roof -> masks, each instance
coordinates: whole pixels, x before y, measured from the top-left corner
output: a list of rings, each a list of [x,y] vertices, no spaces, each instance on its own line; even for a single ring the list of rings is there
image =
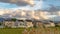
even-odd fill
[[[31,22],[32,22],[32,20],[26,20],[24,21]]]
[[[52,22],[54,21],[50,21],[48,22]]]
[[[18,20],[16,21],[24,22],[24,20]]]
[[[35,22],[41,22],[43,21],[37,20],[32,21]]]

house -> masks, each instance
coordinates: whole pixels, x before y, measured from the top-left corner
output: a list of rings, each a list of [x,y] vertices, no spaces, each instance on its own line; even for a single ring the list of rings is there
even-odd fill
[[[15,21],[9,20],[5,20],[4,23],[4,27],[8,27],[11,28],[15,27]]]
[[[15,24],[16,27],[27,27],[25,20],[17,20]]]
[[[32,20],[17,20],[18,26],[16,27],[23,27],[28,28],[29,27],[33,27]]]
[[[43,25],[42,21],[38,20],[33,20],[33,26],[36,27],[43,27]]]
[[[4,23],[5,28],[6,27],[15,28],[22,27],[26,27],[26,22],[23,20],[15,20],[17,21],[9,20],[5,20]]]
[[[32,20],[27,20],[29,19],[25,20],[27,25],[27,27],[33,27],[33,25]]]
[[[43,27],[50,27],[50,23],[47,22],[47,23],[42,24],[45,26]]]
[[[4,23],[5,28],[6,27],[15,28],[22,27],[26,28],[29,27],[33,27],[32,20],[19,20],[19,19],[15,21],[11,20],[7,19],[9,20],[5,20]]]
[[[54,24],[57,26],[60,26],[60,22],[58,22]]]
[[[47,21],[49,22],[45,22],[44,25],[46,27],[55,27],[55,25],[53,21]]]
[[[52,21],[48,22],[50,23],[50,26],[55,27],[55,23]]]
[[[36,23],[37,27],[38,27],[42,28],[43,26],[43,22],[38,20],[37,22],[36,20],[37,25]]]

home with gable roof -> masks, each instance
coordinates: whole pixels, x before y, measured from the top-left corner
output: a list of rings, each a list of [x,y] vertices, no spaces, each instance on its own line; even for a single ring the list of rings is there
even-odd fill
[[[32,20],[29,20],[25,19],[27,20],[23,20],[19,19],[21,20],[17,19],[16,21],[10,20],[9,19],[4,21],[4,26],[7,27],[14,28],[25,27],[23,28],[33,27]]]

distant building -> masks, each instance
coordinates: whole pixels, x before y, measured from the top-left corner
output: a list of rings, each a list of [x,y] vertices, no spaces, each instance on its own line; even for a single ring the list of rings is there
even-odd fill
[[[4,27],[8,27],[13,28],[15,23],[15,21],[9,20],[5,20],[4,23]]]
[[[60,26],[60,22],[58,22],[54,24],[57,26]]]
[[[16,23],[17,27],[26,27],[27,26],[25,21],[23,20],[17,20]]]
[[[43,28],[43,22],[38,20],[37,22],[36,20],[37,25],[36,23],[37,27]]]
[[[33,20],[33,26],[36,27],[43,27],[43,25],[42,21],[38,20]]]
[[[48,23],[44,23],[44,27],[50,27],[50,23],[46,22]]]
[[[4,22],[4,26],[7,27],[15,28],[22,27],[26,28],[31,27],[33,27],[32,21],[30,20],[18,20],[14,21],[10,20],[5,20]]]
[[[47,21],[49,22],[45,22],[44,25],[46,27],[55,27],[55,25],[53,21]]]
[[[33,23],[32,20],[26,20],[27,27],[33,27]]]
[[[55,23],[52,21],[48,22],[50,23],[50,26],[55,27]]]

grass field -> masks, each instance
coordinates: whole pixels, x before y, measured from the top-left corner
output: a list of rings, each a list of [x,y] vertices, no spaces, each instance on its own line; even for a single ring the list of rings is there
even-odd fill
[[[48,28],[31,28],[29,31],[28,29],[23,33],[26,34],[60,34],[60,27],[52,27]]]
[[[22,34],[22,31],[24,31],[24,28],[0,28],[0,34]]]
[[[26,28],[28,29],[24,28],[0,28],[0,34],[22,34],[22,33],[26,34],[30,33],[28,34],[60,34],[60,27],[53,27],[51,28]],[[25,32],[25,30],[26,30],[26,31]]]

